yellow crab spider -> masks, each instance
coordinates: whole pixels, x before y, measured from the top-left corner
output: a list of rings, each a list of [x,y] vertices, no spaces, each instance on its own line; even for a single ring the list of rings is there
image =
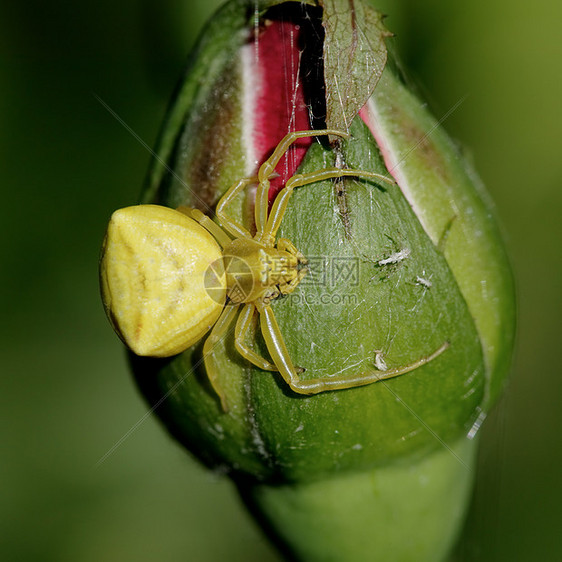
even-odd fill
[[[303,137],[324,135],[349,136],[336,130],[296,131],[285,136],[268,159],[260,166],[257,177],[241,179],[229,189],[217,204],[216,213],[220,226],[199,210],[183,207],[176,210],[156,205],[139,205],[118,210],[111,217],[103,247],[100,268],[102,298],[108,317],[119,336],[134,353],[141,356],[166,357],[180,353],[200,340],[211,329],[203,348],[204,363],[211,383],[220,398],[223,409],[228,410],[227,399],[218,382],[218,368],[215,361],[214,346],[222,340],[239,312],[235,327],[235,347],[242,356],[260,369],[279,372],[293,391],[302,394],[314,394],[329,390],[345,389],[368,384],[409,372],[437,356],[445,349],[446,343],[431,355],[404,367],[381,371],[374,370],[351,378],[344,376],[303,380],[298,376],[302,370],[294,366],[270,304],[277,297],[291,293],[306,274],[306,259],[290,240],[276,237],[294,188],[319,181],[346,176],[369,178],[394,184],[391,179],[379,174],[359,170],[329,168],[310,173],[298,174],[289,179],[268,212],[268,192],[276,165],[292,143]],[[253,237],[245,227],[228,216],[225,209],[249,184],[257,182],[255,217],[256,233]],[[259,315],[261,331],[272,361],[260,356],[245,343],[256,311]]]

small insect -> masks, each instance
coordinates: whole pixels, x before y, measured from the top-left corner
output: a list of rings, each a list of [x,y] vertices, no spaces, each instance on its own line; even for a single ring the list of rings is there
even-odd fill
[[[418,275],[416,278],[416,284],[425,287],[426,289],[430,289],[432,287],[432,283],[430,279],[427,279],[422,277]]]
[[[380,266],[399,263],[399,262],[409,258],[411,251],[407,248],[404,249],[392,254],[388,257],[386,259],[382,259],[378,261],[378,265]]]
[[[242,356],[260,369],[279,372],[293,391],[302,394],[316,394],[324,391],[356,387],[410,371],[435,357],[445,349],[445,345],[430,356],[404,367],[383,372],[371,372],[351,378],[340,376],[303,380],[298,376],[304,371],[294,365],[271,307],[272,300],[293,292],[307,272],[305,257],[290,240],[276,237],[294,188],[327,179],[349,176],[394,183],[391,179],[379,174],[349,169],[330,168],[291,177],[277,196],[270,210],[268,204],[270,181],[282,156],[297,139],[309,136],[334,135],[347,138],[347,134],[332,129],[291,132],[283,138],[269,158],[260,166],[257,176],[241,179],[230,188],[217,204],[216,213],[220,226],[199,210],[181,206],[176,210],[156,205],[139,205],[118,210],[112,215],[105,237],[100,265],[102,299],[108,316],[118,335],[135,354],[143,356],[166,357],[178,354],[199,341],[211,330],[203,346],[204,363],[211,383],[220,398],[223,409],[228,410],[227,399],[218,382],[218,369],[215,358],[215,345],[224,338],[237,315],[234,334],[235,347]],[[228,216],[226,208],[252,183],[257,183],[255,206],[256,234],[252,236],[245,227]],[[271,361],[255,352],[247,342],[253,318],[257,311],[261,330]]]

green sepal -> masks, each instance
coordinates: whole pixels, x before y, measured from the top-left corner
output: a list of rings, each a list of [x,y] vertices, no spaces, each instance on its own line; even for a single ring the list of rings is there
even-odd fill
[[[159,407],[159,414],[188,447],[214,466],[224,465],[264,480],[304,481],[339,472],[361,470],[415,455],[419,456],[467,433],[478,417],[484,391],[485,372],[480,341],[468,309],[444,257],[428,237],[397,186],[348,179],[342,184],[322,182],[296,190],[279,235],[290,238],[311,261],[311,271],[294,293],[272,305],[293,360],[308,370],[302,377],[329,377],[346,370],[350,375],[375,369],[375,352],[381,351],[389,368],[412,363],[448,342],[451,346],[432,362],[396,379],[347,390],[323,393],[307,397],[294,394],[278,374],[255,369],[235,352],[231,338],[217,349],[222,376],[219,382],[228,395],[232,411],[224,413],[200,363],[200,346],[162,363],[138,359],[136,372],[143,363],[157,366],[154,371],[137,379],[153,401],[182,380]],[[352,140],[343,148],[347,165],[368,171],[386,173],[375,144],[362,121],[355,121]],[[333,154],[316,143],[307,155],[301,171],[319,170]],[[332,271],[340,264],[350,264],[355,270],[345,278],[320,280],[325,273],[314,260],[318,255]],[[410,251],[406,260],[379,266],[379,262],[402,250]],[[431,279],[431,288],[419,283],[418,277]],[[261,342],[261,353],[268,355]]]
[[[458,534],[464,518],[464,508],[470,495],[474,474],[468,467],[474,465],[478,441],[463,440],[454,444],[451,450],[441,449],[405,466],[388,466],[311,482],[274,486],[238,481],[238,488],[243,499],[271,537],[290,560],[306,562],[385,562],[391,561],[412,562],[444,562]]]
[[[486,397],[481,409],[486,413],[498,399],[504,386],[511,365],[515,336],[515,319],[516,313],[514,280],[492,201],[471,163],[427,109],[427,105],[418,99],[388,65],[368,105],[368,111],[375,114],[378,137],[383,138],[393,154],[392,166],[422,226],[436,246],[440,247],[453,273],[473,317],[482,342],[487,369],[487,382]]]

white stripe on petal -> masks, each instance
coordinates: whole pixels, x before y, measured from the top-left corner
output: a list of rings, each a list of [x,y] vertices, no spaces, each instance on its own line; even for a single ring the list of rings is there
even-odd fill
[[[242,80],[242,117],[243,121],[242,128],[242,141],[245,153],[245,175],[250,176],[256,173],[256,169],[258,162],[255,143],[256,139],[255,122],[258,92],[261,82],[258,75],[259,71],[259,67],[257,57],[257,52],[254,43],[250,42],[242,47],[241,52]]]
[[[401,168],[406,162],[393,144],[392,135],[385,134],[385,130],[373,98],[372,96],[362,110],[362,115],[366,123],[378,145],[384,160],[387,169],[397,183],[406,199],[412,208],[426,232],[430,232],[424,222],[423,213],[417,208],[414,195],[409,188],[407,179]]]

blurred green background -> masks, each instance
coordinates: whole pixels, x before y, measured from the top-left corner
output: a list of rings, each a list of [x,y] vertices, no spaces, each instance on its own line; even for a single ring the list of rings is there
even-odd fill
[[[108,1],[81,3],[36,1],[4,4],[0,21],[0,78],[1,292],[2,298],[0,404],[0,559],[28,561],[159,561],[280,560],[241,506],[229,482],[202,469],[164,433],[141,399],[127,371],[124,353],[106,320],[98,297],[97,258],[107,219],[114,209],[136,201],[150,158],[149,152],[95,98],[99,95],[148,145],[153,146],[169,99],[196,34],[220,0]],[[502,402],[485,423],[473,505],[457,554],[457,561],[561,560],[562,544],[557,536],[562,523],[561,428],[562,371],[558,354],[561,306],[562,177],[561,136],[562,4],[553,0],[511,1],[380,0],[376,5],[388,14],[387,24],[397,35],[397,49],[438,117],[468,93],[465,103],[446,120],[446,129],[468,147],[497,205],[516,272],[519,296],[519,338],[512,380]]]

